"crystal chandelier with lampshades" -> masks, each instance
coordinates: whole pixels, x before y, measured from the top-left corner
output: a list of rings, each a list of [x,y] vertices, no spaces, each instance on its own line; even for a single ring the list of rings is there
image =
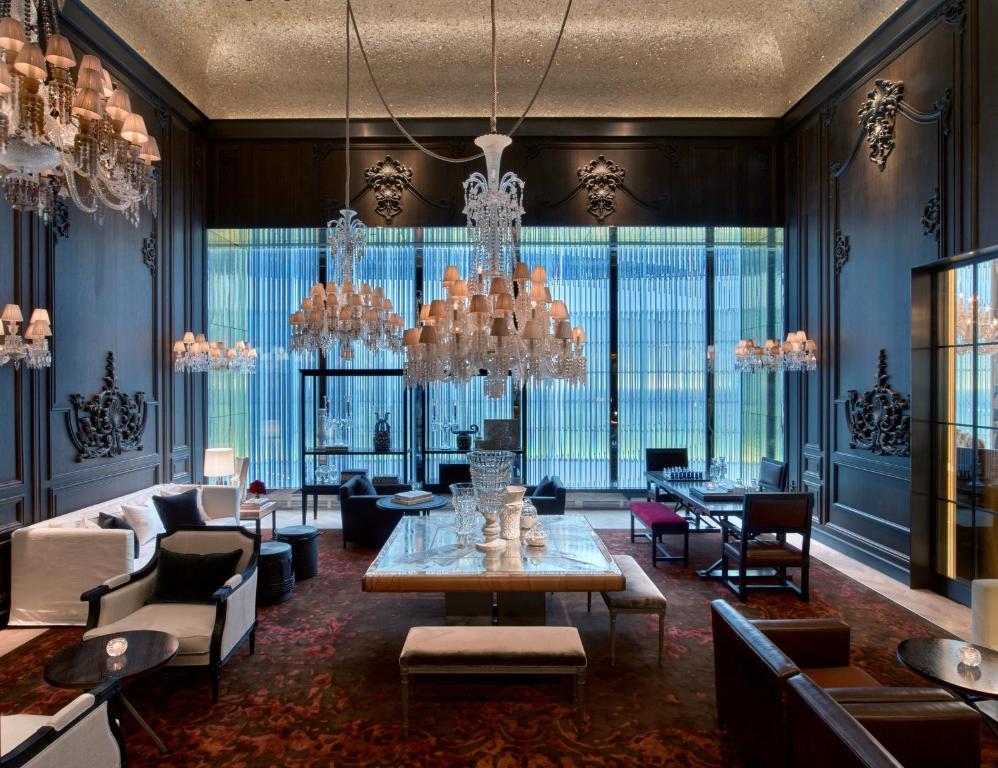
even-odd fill
[[[78,63],[69,41],[59,33],[57,0],[0,0],[0,170],[5,198],[16,211],[35,212],[47,221],[54,213],[57,196],[68,196],[79,209],[100,217],[105,209],[118,211],[136,225],[142,203],[155,213],[157,202],[157,172],[154,165],[161,159],[156,139],[150,136],[141,115],[132,112],[128,93],[114,83],[96,55],[82,56],[75,79],[70,71]]]
[[[232,348],[226,348],[222,342],[217,341],[209,342],[203,333],[195,334],[189,331],[184,334],[182,339],[175,342],[173,348],[174,371],[178,373],[201,373],[231,371],[249,375],[256,372],[257,351],[247,342],[238,340]]]
[[[43,308],[37,308],[32,312],[27,326],[21,334],[20,327],[23,321],[21,309],[15,304],[7,304],[0,315],[0,366],[11,362],[16,369],[23,361],[28,369],[50,368],[52,361],[51,351],[47,341],[52,335],[51,321],[48,311]]]
[[[741,339],[735,349],[734,371],[741,373],[770,372],[776,373],[785,372],[810,372],[817,369],[817,346],[815,341],[808,338],[804,330],[787,333],[785,341],[767,339],[762,347],[757,345],[753,339]]]
[[[465,280],[454,265],[446,267],[442,283],[445,297],[421,306],[417,326],[404,332],[403,343],[407,354],[405,376],[409,387],[436,381],[464,384],[484,371],[484,392],[490,399],[504,396],[508,378],[516,388],[527,382],[565,381],[573,385],[586,383],[585,330],[572,326],[565,301],[553,299],[543,266],[530,267],[517,258],[522,219],[524,182],[513,172],[500,174],[502,152],[511,144],[511,137],[496,132],[497,74],[495,5],[492,1],[492,95],[491,132],[475,139],[486,160],[486,173],[473,172],[464,183],[465,208],[469,238],[473,246],[472,272]]]
[[[354,280],[354,268],[364,258],[367,239],[367,228],[354,210],[347,207],[340,210],[340,218],[327,222],[327,243],[333,279],[327,283],[316,282],[289,320],[291,331],[290,350],[303,353],[318,352],[327,360],[335,356],[342,360],[354,359],[354,344],[359,343],[372,352],[401,350],[401,340],[404,323],[382,288],[365,283],[357,287]],[[348,0],[346,21],[345,155],[345,206],[350,205],[350,4]]]
[[[971,349],[970,344],[992,344],[998,341],[998,318],[990,304],[983,305],[978,294],[974,293],[968,298],[961,292],[957,300],[955,316],[957,347],[957,353],[968,353]],[[991,347],[984,347],[978,350],[978,354],[991,354]]]

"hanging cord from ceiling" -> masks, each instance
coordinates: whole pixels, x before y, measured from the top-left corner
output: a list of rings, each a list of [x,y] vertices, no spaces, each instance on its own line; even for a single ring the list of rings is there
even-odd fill
[[[351,204],[350,193],[350,141],[351,137],[350,122],[350,83],[351,79],[350,58],[351,47],[350,42],[351,1],[346,0],[345,37],[346,60],[345,117],[345,182],[344,207],[349,209]]]
[[[389,105],[375,76],[360,34],[355,15],[348,3],[348,12],[363,60],[367,69],[372,84],[381,102],[395,126],[410,143],[425,154],[441,161],[456,164],[469,162],[484,157],[482,152],[464,157],[446,157],[435,152],[422,144],[405,129]],[[541,79],[532,97],[508,135],[512,136],[520,127],[532,108],[547,79],[560,46],[574,0],[567,0],[566,8],[555,43]],[[495,4],[493,0],[491,6],[493,75],[492,114],[490,123],[492,132],[496,132],[497,90],[496,59],[496,42]]]

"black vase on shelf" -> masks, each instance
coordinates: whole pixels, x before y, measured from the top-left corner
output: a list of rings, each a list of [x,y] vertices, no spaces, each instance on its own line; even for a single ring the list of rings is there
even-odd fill
[[[375,422],[373,444],[375,452],[386,453],[391,451],[391,428],[388,422],[390,416],[390,412],[385,412],[383,416],[375,412],[376,424]]]
[[[473,424],[466,430],[460,430],[455,427],[451,427],[451,432],[456,435],[456,444],[457,450],[464,451],[469,451],[471,448],[472,436],[478,433],[479,429],[478,425]]]

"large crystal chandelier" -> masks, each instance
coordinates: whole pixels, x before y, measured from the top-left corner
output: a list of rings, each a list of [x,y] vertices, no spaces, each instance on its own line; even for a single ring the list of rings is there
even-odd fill
[[[195,334],[189,331],[182,338],[174,343],[173,352],[174,370],[178,373],[201,373],[231,371],[249,375],[256,372],[257,351],[247,342],[240,340],[232,347],[226,348],[222,342],[217,341],[209,342],[203,333]]]
[[[495,6],[492,2],[492,97],[491,132],[474,140],[486,159],[486,175],[476,171],[464,182],[465,208],[469,238],[473,245],[472,274],[463,280],[455,266],[447,266],[442,283],[446,297],[421,306],[417,327],[406,330],[402,341],[407,353],[405,373],[408,386],[448,380],[461,384],[484,371],[484,391],[490,399],[504,396],[508,376],[516,388],[527,381],[541,382],[560,380],[579,385],[586,380],[585,333],[581,327],[572,327],[566,302],[552,299],[545,268],[519,261],[517,252],[522,219],[524,182],[512,171],[500,176],[501,155],[512,139],[496,132],[497,96],[497,72]]]
[[[80,209],[100,217],[105,209],[118,210],[136,225],[142,202],[155,211],[157,195],[155,163],[161,160],[156,140],[148,134],[142,116],[132,112],[129,96],[119,85],[115,86],[97,56],[85,55],[80,61],[75,81],[70,71],[77,63],[69,41],[59,33],[57,0],[0,0],[0,143],[0,170],[5,198],[15,210],[36,212],[46,220],[54,213],[56,195],[68,195]]]
[[[367,226],[357,218],[357,212],[347,207],[340,210],[340,218],[327,222],[328,265],[334,276],[327,284],[316,283],[301,303],[300,308],[290,316],[291,333],[290,350],[298,352],[320,352],[326,360],[338,353],[339,360],[349,360],[354,358],[354,342],[358,342],[374,353],[380,350],[400,352],[403,321],[382,288],[365,283],[357,287],[354,281],[354,267],[366,254]],[[347,0],[345,118],[345,205],[350,205],[350,4]]]

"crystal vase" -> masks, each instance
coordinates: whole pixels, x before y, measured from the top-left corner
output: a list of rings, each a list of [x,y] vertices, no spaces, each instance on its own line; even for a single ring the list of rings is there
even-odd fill
[[[476,543],[476,548],[485,552],[503,548],[506,544],[499,538],[500,530],[498,518],[507,500],[507,490],[510,480],[514,454],[509,451],[475,450],[468,454],[474,493],[479,512],[485,520],[483,528],[484,542]]]
[[[456,483],[449,486],[452,496],[452,504],[455,510],[456,522],[456,531],[459,536],[463,536],[474,533],[477,514],[477,503],[475,497],[474,488],[471,483]]]

